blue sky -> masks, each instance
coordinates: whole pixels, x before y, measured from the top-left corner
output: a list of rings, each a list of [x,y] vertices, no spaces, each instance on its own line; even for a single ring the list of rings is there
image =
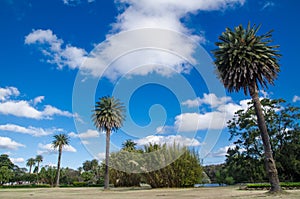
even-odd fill
[[[42,153],[44,158],[43,165],[56,165],[57,153],[51,149],[52,136],[57,133],[67,133],[71,138],[70,146],[64,149],[62,166],[76,169],[86,160],[95,158],[102,159],[104,154],[104,133],[96,131],[90,119],[91,111],[96,100],[101,96],[114,95],[124,103],[127,109],[125,126],[111,137],[112,151],[117,150],[126,139],[131,139],[137,142],[139,147],[149,142],[164,143],[179,142],[184,145],[194,147],[199,153],[205,164],[216,164],[224,161],[226,151],[232,144],[225,122],[233,116],[234,111],[245,107],[249,96],[245,96],[241,93],[227,93],[217,79],[213,71],[211,52],[218,37],[226,28],[249,23],[262,24],[260,35],[274,28],[274,44],[279,44],[282,57],[280,61],[281,71],[274,85],[260,95],[274,98],[283,98],[295,105],[299,105],[300,97],[298,76],[300,72],[297,61],[299,41],[298,36],[299,1],[261,0],[188,0],[184,1],[166,0],[104,0],[56,0],[50,1],[28,0],[21,1],[11,0],[1,0],[0,5],[0,38],[1,42],[0,77],[0,153],[8,153],[14,163],[24,168],[27,159]]]

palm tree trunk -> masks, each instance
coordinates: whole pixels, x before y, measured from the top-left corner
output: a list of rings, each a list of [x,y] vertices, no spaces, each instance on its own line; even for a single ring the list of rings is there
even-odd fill
[[[58,187],[59,185],[60,171],[60,166],[61,158],[62,150],[62,146],[59,146],[59,153],[58,158],[57,169],[56,178],[56,182],[55,187]]]
[[[30,167],[29,172],[31,175],[32,166],[31,164]]]
[[[110,141],[110,129],[107,129],[106,136],[106,148],[105,163],[105,175],[104,184],[104,188],[106,191],[109,187],[109,165],[108,167],[109,163],[109,157]]]
[[[249,91],[253,101],[255,110],[256,113],[258,126],[260,130],[261,136],[263,142],[265,159],[265,164],[266,172],[268,176],[271,187],[270,192],[281,192],[282,190],[279,183],[278,173],[276,167],[275,161],[273,157],[270,141],[270,140],[266,125],[265,120],[261,106],[260,99],[259,101],[258,90],[256,84],[254,83],[249,89]]]
[[[37,184],[39,184],[39,164],[40,162],[38,160],[37,173]]]

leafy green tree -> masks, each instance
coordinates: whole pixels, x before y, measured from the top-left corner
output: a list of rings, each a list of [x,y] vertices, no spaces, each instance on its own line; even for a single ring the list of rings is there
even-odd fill
[[[69,142],[70,138],[65,134],[57,134],[59,135],[54,135],[54,140],[52,141],[52,145],[54,149],[58,148],[58,159],[57,166],[56,179],[56,183],[55,185],[56,187],[59,186],[60,172],[61,159],[63,147],[69,145]]]
[[[225,165],[223,164],[220,164],[216,165],[208,165],[203,167],[204,172],[206,173],[209,178],[212,184],[213,183],[218,183],[216,177],[216,173],[224,168]]]
[[[263,144],[266,169],[271,186],[270,192],[281,192],[281,188],[279,182],[278,174],[272,152],[269,136],[267,129],[266,124],[258,94],[259,86],[267,89],[268,83],[273,84],[280,70],[278,59],[280,56],[277,52],[278,46],[273,46],[269,44],[272,42],[272,30],[260,36],[256,35],[261,27],[255,25],[251,27],[250,22],[245,30],[242,25],[237,26],[234,30],[227,28],[226,29],[219,38],[220,42],[216,42],[217,49],[213,51],[216,59],[215,63],[219,77],[224,85],[228,90],[230,92],[243,90],[246,95],[249,93],[254,103],[255,111],[257,119],[257,124],[259,128]]]
[[[125,119],[125,108],[121,102],[113,97],[110,97],[106,96],[101,98],[96,102],[95,109],[94,107],[92,118],[95,126],[98,130],[107,132],[106,133],[106,144],[105,165],[105,184],[104,189],[108,189],[109,187],[109,167],[108,169],[109,161],[109,157],[110,139],[110,135],[112,131],[116,131],[120,128],[122,127],[124,119]]]
[[[80,173],[78,171],[67,167],[68,168],[62,168],[61,171],[60,184],[71,185],[74,183],[72,182],[77,182],[81,180]]]
[[[263,113],[266,121],[266,126],[269,133],[271,147],[273,151],[273,155],[276,161],[276,165],[279,172],[279,178],[283,181],[295,181],[300,180],[299,170],[300,156],[300,129],[299,125],[300,115],[300,109],[285,103],[284,99],[277,99],[273,100],[269,99],[262,99],[261,101]],[[238,182],[261,182],[266,180],[266,174],[263,168],[264,166],[263,145],[259,130],[255,116],[255,112],[253,102],[250,102],[248,110],[241,110],[237,111],[234,117],[228,123],[228,127],[231,134],[231,139],[235,139],[235,147],[228,150],[226,162],[226,168],[230,174]]]
[[[15,182],[26,181],[25,178],[27,171],[27,169],[25,168],[21,168],[16,165],[14,165],[13,172],[14,172],[14,176],[12,180],[12,182]]]
[[[84,172],[88,172],[90,174],[84,174],[84,176],[91,174],[92,174],[92,176],[90,180],[89,178],[89,182],[95,184],[97,184],[97,182],[101,177],[101,170],[98,160],[94,159],[90,161],[88,160],[83,163],[83,167],[82,167],[84,171]],[[84,178],[86,177],[81,176]],[[83,174],[82,172],[81,174]]]
[[[35,159],[33,158],[29,158],[27,161],[26,166],[29,166],[29,173],[32,173],[32,168],[36,163]]]
[[[52,186],[56,185],[55,184],[56,175],[57,169],[55,167],[49,166],[45,166],[47,167],[42,167],[40,171],[40,180],[42,183],[46,183],[51,185]]]
[[[6,183],[10,182],[10,181],[14,176],[14,174],[12,170],[7,167],[9,166],[4,166],[0,167],[0,184],[2,185]]]
[[[6,154],[1,154],[0,157],[0,167],[5,166],[9,167],[7,168],[9,169],[13,169],[14,165],[9,158],[10,157]]]
[[[82,173],[81,176],[83,178],[84,182],[91,183],[93,181],[94,175],[91,171],[86,171]]]

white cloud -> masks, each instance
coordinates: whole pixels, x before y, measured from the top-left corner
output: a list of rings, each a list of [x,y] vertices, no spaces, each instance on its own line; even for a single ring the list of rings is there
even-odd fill
[[[70,113],[70,112],[57,109],[57,108],[50,105],[45,105],[44,110],[38,110],[34,107],[27,101],[22,100],[18,101],[14,101],[10,100],[11,101],[0,102],[0,114],[9,115],[13,115],[18,117],[22,117],[34,119],[52,119],[52,116],[56,115],[61,116],[71,117],[74,115]]]
[[[29,102],[25,101],[21,100],[23,101],[8,101],[1,103],[0,104],[0,114],[9,115],[13,115],[19,117],[33,118],[40,119],[42,118],[42,113],[30,105]]]
[[[213,93],[206,94],[206,92],[203,97],[204,98],[199,98],[199,97],[195,99],[191,100],[189,100],[182,102],[182,105],[185,105],[189,107],[198,107],[202,105],[202,104],[206,104],[212,106],[210,107],[214,108],[218,106],[226,103],[232,100],[231,97],[226,97],[228,96],[222,97],[218,97]]]
[[[36,104],[40,103],[44,100],[44,96],[39,96],[33,99],[28,101],[24,100],[13,100],[9,98],[12,96],[19,96],[20,94],[19,90],[18,89],[14,87],[10,87],[2,88],[0,86],[0,114],[17,116],[18,117],[22,117],[34,119],[51,119],[55,115],[69,117],[78,117],[78,115],[74,115],[67,111],[63,111],[57,108],[50,105],[46,105],[44,106],[44,110],[39,110],[33,106],[37,105]]]
[[[208,104],[214,109],[210,112],[200,113],[183,113],[175,117],[175,121],[174,126],[177,131],[181,132],[185,132],[201,130],[210,129],[222,129],[226,127],[227,121],[233,118],[235,112],[241,109],[247,109],[249,100],[243,100],[238,103],[240,104],[236,104],[231,102],[231,98],[227,97],[222,97],[218,98],[213,94],[206,95],[205,93],[203,100],[199,98],[195,100],[188,100],[183,103],[186,105],[195,105],[194,101],[197,101],[198,105],[204,104]]]
[[[296,95],[293,97],[293,101],[294,103],[300,101],[300,97]]]
[[[233,148],[232,149],[236,146],[232,144],[231,144],[228,146],[222,147],[218,149],[218,150],[214,152],[211,152],[207,155],[210,157],[225,157],[225,155],[226,155],[229,148]]]
[[[4,125],[0,125],[0,130],[4,131],[8,131],[13,132],[27,134],[37,137],[49,135],[54,133],[55,132],[61,132],[64,130],[56,128],[47,129],[32,127],[33,126],[25,127],[13,124],[6,124]]]
[[[18,89],[14,87],[10,87],[2,88],[0,86],[0,101],[4,101],[8,99],[12,96],[19,96],[20,94],[19,90]]]
[[[24,158],[11,158],[9,159],[13,162],[12,163],[16,164],[17,163],[24,163],[25,162]]]
[[[57,115],[69,117],[73,117],[73,113],[72,115],[71,113],[67,111],[63,111],[57,108],[50,105],[45,105],[45,107],[42,113],[45,117],[49,117],[50,115],[50,117],[54,115]]]
[[[99,152],[95,158],[100,161],[104,160],[105,158],[105,152],[101,152],[100,154]]]
[[[174,131],[174,127],[172,126],[160,126],[156,128],[156,133],[158,134],[162,134],[173,133]]]
[[[15,141],[8,137],[1,137],[0,135],[0,149],[7,149],[16,150],[20,147],[24,147],[26,146],[22,144]]]
[[[238,5],[243,5],[246,0],[216,0],[212,1],[202,0],[187,0],[183,1],[165,0],[117,0],[121,8],[125,8],[123,13],[118,16],[118,20],[116,24],[114,24],[115,28],[123,30],[128,30],[132,29],[150,27],[161,28],[165,28],[174,30],[182,32],[189,32],[180,21],[180,19],[189,13],[195,13],[199,11],[207,11],[225,9],[229,7],[234,7]]]
[[[47,30],[37,29],[39,30],[34,30],[29,34],[25,37],[25,44],[39,44],[43,46],[41,50],[43,54],[47,57],[48,57],[47,62],[48,62],[52,64],[56,64],[60,69],[64,67],[64,66],[68,66],[69,68],[74,69],[79,68],[82,63],[86,57],[87,53],[84,49],[78,48],[68,44],[64,47],[63,46],[64,42],[62,39],[58,39],[58,37],[54,34],[53,34],[52,30]]]
[[[47,144],[44,145],[44,144],[39,143],[38,146],[39,150],[36,152],[40,155],[45,154],[54,154],[58,152],[58,149],[54,149],[52,144],[51,143]],[[63,147],[63,152],[77,152],[77,151],[74,147],[70,145],[67,145]]]
[[[139,139],[134,141],[138,145],[140,146],[147,145],[150,143],[155,144],[162,144],[173,145],[174,143],[174,142],[183,146],[200,146],[201,144],[198,140],[185,137],[184,137],[180,135],[159,136],[151,135],[144,138]]]
[[[264,10],[268,8],[276,6],[275,5],[275,3],[271,1],[266,1],[263,5],[261,9],[262,10]]]
[[[225,121],[226,116],[225,113],[219,112],[210,112],[208,113],[203,114],[195,113],[184,113],[175,117],[175,124],[176,130],[177,128],[179,132],[188,132],[200,130],[209,129],[222,129],[224,128],[226,124],[226,119]]]
[[[82,0],[62,0],[64,4],[70,6],[74,6],[78,5],[82,3]],[[91,3],[95,2],[95,0],[86,0],[87,3]]]
[[[77,133],[72,132],[68,134],[71,137],[75,137],[75,138],[77,137],[83,139],[90,138],[94,138],[99,137],[99,132],[97,130],[93,130],[89,129],[86,132],[80,133],[77,134]]]
[[[42,44],[51,44],[51,46],[50,46],[52,50],[60,50],[61,46],[63,43],[64,42],[60,39],[58,39],[56,35],[54,35],[52,31],[48,29],[49,30],[44,30],[38,29],[40,30],[33,30],[32,33],[31,33],[25,37],[25,44],[41,43]]]
[[[230,144],[230,145],[223,147],[219,148],[218,150],[214,152],[211,152],[207,155],[210,157],[226,157],[224,156],[228,154],[227,153],[228,149],[233,149],[237,146],[234,144]],[[242,152],[246,150],[245,149],[241,149],[238,151]]]
[[[45,98],[44,96],[39,96],[35,98],[34,97],[33,104],[36,105],[42,102]]]
[[[83,72],[97,76],[103,75],[111,80],[113,80],[125,74],[129,75],[146,75],[153,72],[165,76],[169,76],[175,73],[188,73],[191,67],[186,60],[188,60],[194,65],[195,59],[193,56],[197,47],[195,43],[205,43],[205,37],[199,34],[195,35],[182,23],[182,19],[189,13],[195,13],[199,11],[222,10],[235,7],[244,4],[245,0],[216,0],[212,1],[202,0],[186,0],[182,1],[168,0],[117,0],[116,2],[121,12],[117,17],[117,21],[112,25],[112,29],[106,40],[96,47],[92,53],[88,56],[86,50],[67,44],[63,48],[64,42],[60,39],[50,30],[33,30],[25,39],[25,44],[38,44],[42,45],[42,52],[47,58],[47,62],[57,65],[59,68],[68,67],[72,69],[79,69]],[[78,0],[62,0],[66,5],[77,4]],[[178,54],[172,54],[173,51]],[[125,34],[117,34],[121,32]],[[192,38],[195,42],[191,41]],[[177,34],[182,33],[183,35]]]

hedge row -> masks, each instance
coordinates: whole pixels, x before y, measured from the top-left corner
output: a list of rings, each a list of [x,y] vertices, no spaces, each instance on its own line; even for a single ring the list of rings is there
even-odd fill
[[[9,188],[7,189],[12,188],[48,188],[52,187],[48,184],[22,184],[18,185],[8,185],[0,186],[0,188]]]
[[[269,188],[272,186],[268,183],[255,183],[251,184],[247,184],[247,188],[256,189],[260,189]],[[282,188],[300,188],[300,182],[281,182],[280,184]]]
[[[0,188],[8,188],[6,189],[15,188],[48,188],[52,187],[48,184],[23,184],[19,185],[8,185],[0,186]],[[74,183],[70,185],[64,184],[62,184],[58,187],[65,187],[63,188],[72,187],[102,187],[105,185],[99,184],[89,184],[85,182],[74,182]]]

